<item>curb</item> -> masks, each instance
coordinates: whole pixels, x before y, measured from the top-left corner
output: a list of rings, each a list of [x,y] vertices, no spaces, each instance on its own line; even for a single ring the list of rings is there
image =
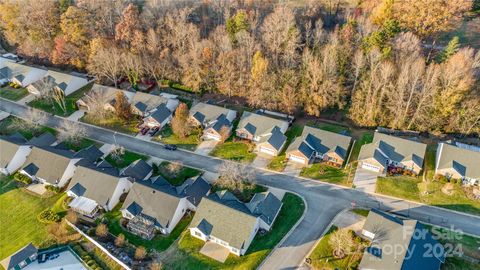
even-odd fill
[[[314,245],[312,247],[304,257],[302,261],[298,266],[299,268],[305,263],[306,263],[306,258],[308,258],[321,240],[322,240],[325,235],[330,229],[339,216],[344,213],[352,209],[348,208],[345,208],[335,215],[335,216],[331,221],[326,228],[322,233],[320,237],[316,240]],[[307,265],[311,266],[308,263],[307,264]]]
[[[275,246],[262,261],[259,266],[258,265],[256,269],[260,269],[264,264],[266,260],[270,258],[272,253],[276,251],[278,247],[284,243],[284,242],[298,226],[303,220],[305,216],[308,211],[308,205],[304,197],[295,192],[291,191],[287,191],[299,197],[303,200],[305,207],[305,208],[302,215],[298,221],[297,219],[297,221],[287,233]]]

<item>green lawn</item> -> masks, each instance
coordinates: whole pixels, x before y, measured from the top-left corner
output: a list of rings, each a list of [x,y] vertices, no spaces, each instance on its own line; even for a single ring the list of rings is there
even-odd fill
[[[437,144],[428,144],[427,147],[425,157],[425,165],[424,167],[425,171],[426,179],[431,180],[433,180],[435,172],[435,160],[436,156]]]
[[[338,229],[333,225],[328,232],[322,237],[315,248],[310,255],[311,263],[315,269],[356,269],[361,260],[363,253],[363,249],[359,248],[360,249],[356,252],[352,250],[351,254],[341,259],[338,259],[333,256],[333,250],[329,244],[329,240],[333,232],[334,232]],[[355,238],[355,243],[360,244],[362,240],[357,236]]]
[[[117,168],[122,168],[126,167],[133,162],[139,159],[147,160],[148,156],[125,150],[125,152],[123,156],[118,159],[114,159],[111,155],[109,155],[105,158],[107,162],[108,162],[113,166]]]
[[[376,184],[376,192],[378,193],[419,202],[458,211],[478,215],[480,215],[480,201],[469,199],[465,194],[465,192],[459,184],[454,184],[452,195],[447,195],[441,190],[445,183],[438,181],[434,181],[422,182],[421,177],[394,176],[396,177],[379,177]]]
[[[42,211],[51,207],[58,201],[62,194],[55,195],[49,198],[40,198],[29,194],[16,187],[15,183],[11,178],[0,175],[0,214],[1,218],[0,227],[0,260],[16,251],[30,242],[33,242],[34,245],[42,247],[42,243],[46,243],[49,238],[46,224],[40,223],[37,219],[37,215]]]
[[[268,169],[279,172],[284,170],[287,164],[286,156],[287,155],[283,154],[273,158],[267,166]]]
[[[337,125],[323,122],[316,122],[318,123],[313,122],[309,122],[308,125],[314,127],[324,130],[336,133],[341,133],[350,131],[349,130],[349,128],[341,125]]]
[[[356,209],[352,209],[351,211],[358,215],[365,217],[367,217],[369,212],[370,211],[366,209],[354,208]]]
[[[161,142],[165,144],[174,144],[181,148],[193,151],[195,150],[197,146],[200,142],[201,130],[199,129],[194,129],[190,135],[185,138],[181,138],[174,134],[170,126],[168,125],[161,130],[159,136],[154,137],[154,140],[157,141]]]
[[[66,109],[65,113],[56,103],[49,102],[48,100],[42,98],[38,98],[28,103],[29,106],[51,113],[57,115],[64,116],[68,116],[77,110],[76,103],[79,99],[83,97],[86,92],[90,91],[93,85],[93,83],[87,85],[75,92],[65,98],[65,105]]]
[[[121,205],[118,205],[114,210],[105,214],[105,216],[108,220],[108,224],[109,232],[116,236],[117,236],[121,233],[125,235],[126,240],[130,243],[136,246],[143,246],[148,249],[153,249],[160,252],[166,250],[181,234],[187,227],[193,217],[193,213],[185,216],[180,221],[174,229],[171,234],[167,235],[157,234],[154,238],[150,240],[146,240],[140,237],[129,232],[122,227],[120,223],[122,218],[122,215],[120,211]]]
[[[76,152],[84,148],[88,147],[92,145],[97,145],[97,143],[96,142],[92,140],[87,138],[83,138],[83,139],[76,143],[68,142],[66,141],[62,143],[67,147],[67,148]]]
[[[363,135],[356,141],[350,154],[350,158],[349,162],[351,163],[355,161],[357,161],[360,150],[362,145],[370,143],[373,141],[373,132],[368,131],[368,132],[363,133]]]
[[[316,163],[304,168],[303,168],[299,175],[301,176],[330,183],[338,184],[348,186],[352,185],[348,180],[348,173],[343,169],[330,166],[320,163]]]
[[[28,95],[28,90],[25,88],[20,88],[16,89],[8,85],[0,89],[0,97],[14,101],[17,101]]]
[[[415,201],[419,201],[420,197],[418,185],[421,180],[415,177],[401,176],[397,176],[393,177],[378,177],[376,184],[376,193],[388,195],[395,197],[402,198]]]
[[[138,119],[133,116],[131,120],[124,120],[119,118],[113,113],[107,114],[105,118],[101,119],[97,119],[91,116],[88,113],[79,120],[81,121],[90,124],[98,126],[115,131],[127,134],[133,135],[137,134],[139,130],[136,126],[140,123]]]
[[[15,121],[23,122],[23,120],[14,116],[9,116],[0,122],[0,135],[10,135],[15,133],[18,132],[24,136],[28,140],[34,137],[34,136],[38,136],[46,132],[49,132],[55,135],[57,131],[53,129],[48,127],[42,126],[35,130],[19,129],[16,124]]]
[[[199,170],[192,168],[184,166],[183,166],[176,172],[172,172],[168,166],[172,163],[170,162],[165,161],[158,165],[154,172],[156,175],[160,175],[166,179],[169,183],[175,186],[178,186],[182,184],[187,179],[198,175],[201,173]]]
[[[199,251],[204,244],[204,242],[191,236],[188,232],[184,233],[175,251],[170,254],[163,262],[166,269],[256,269],[259,265],[271,251],[276,244],[282,239],[302,215],[305,207],[301,198],[288,192],[283,199],[283,207],[275,223],[270,232],[262,236],[257,235],[250,246],[245,255],[240,257],[230,254],[226,261],[222,264],[214,260],[199,253]]]
[[[248,143],[238,141],[240,142],[227,142],[219,144],[214,148],[210,155],[224,159],[233,160],[246,163],[250,163],[255,159],[256,155],[253,151],[253,145]]]

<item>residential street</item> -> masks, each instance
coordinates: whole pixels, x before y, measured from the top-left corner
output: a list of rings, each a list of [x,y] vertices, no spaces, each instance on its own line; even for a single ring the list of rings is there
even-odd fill
[[[311,180],[281,174],[253,168],[257,175],[257,181],[262,184],[291,191],[303,196],[307,204],[307,211],[304,218],[299,225],[283,243],[280,247],[273,252],[261,267],[263,269],[290,269],[295,268],[302,264],[304,258],[336,214],[345,208],[350,207],[353,201],[358,206],[375,207],[384,210],[392,210],[399,214],[410,217],[439,226],[453,225],[455,230],[461,230],[471,234],[480,235],[480,217],[476,217],[442,209],[385,197],[377,195],[373,195],[350,189],[326,184]],[[104,143],[119,144],[130,150],[167,160],[182,161],[184,165],[198,168],[208,171],[216,172],[222,160],[213,157],[201,156],[194,153],[181,150],[173,151],[167,151],[160,144],[137,139],[130,136],[114,132],[98,127],[82,124],[86,127],[88,136],[93,139]],[[25,112],[27,107],[18,104],[4,99],[0,99],[0,110],[2,110],[21,117]],[[46,125],[56,127],[63,119],[59,117],[50,116]]]

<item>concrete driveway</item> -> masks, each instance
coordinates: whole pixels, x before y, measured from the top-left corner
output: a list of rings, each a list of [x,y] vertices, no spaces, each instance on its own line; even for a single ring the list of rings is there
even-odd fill
[[[85,112],[84,110],[78,110],[76,111],[67,118],[68,119],[72,121],[77,121],[82,117],[84,116]]]
[[[290,176],[295,177],[299,176],[301,171],[304,166],[300,164],[294,162],[288,161],[283,173]]]
[[[355,188],[361,191],[370,193],[374,193],[377,179],[377,177],[381,175],[381,174],[359,167],[357,167],[354,178],[353,183],[355,186]]]
[[[251,166],[255,167],[256,168],[266,168],[273,158],[273,156],[259,153],[258,154],[257,156],[251,164]]]
[[[202,155],[208,156],[208,155],[216,146],[219,142],[220,141],[212,140],[205,140],[199,144],[194,152],[197,154]]]
[[[0,111],[0,121],[8,117],[9,115],[10,117],[10,114],[6,112],[2,111]]]

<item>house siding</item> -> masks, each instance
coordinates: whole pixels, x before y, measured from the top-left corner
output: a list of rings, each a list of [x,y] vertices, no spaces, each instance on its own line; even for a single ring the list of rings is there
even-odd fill
[[[120,179],[114,192],[110,198],[107,205],[101,207],[104,207],[106,211],[111,211],[119,202],[120,196],[124,193],[128,192],[133,184],[126,178],[120,178]]]
[[[29,146],[20,146],[19,148],[12,159],[8,164],[3,170],[3,173],[7,175],[12,174],[22,167],[21,166],[25,163],[25,162],[27,158],[31,151],[31,147]]]

